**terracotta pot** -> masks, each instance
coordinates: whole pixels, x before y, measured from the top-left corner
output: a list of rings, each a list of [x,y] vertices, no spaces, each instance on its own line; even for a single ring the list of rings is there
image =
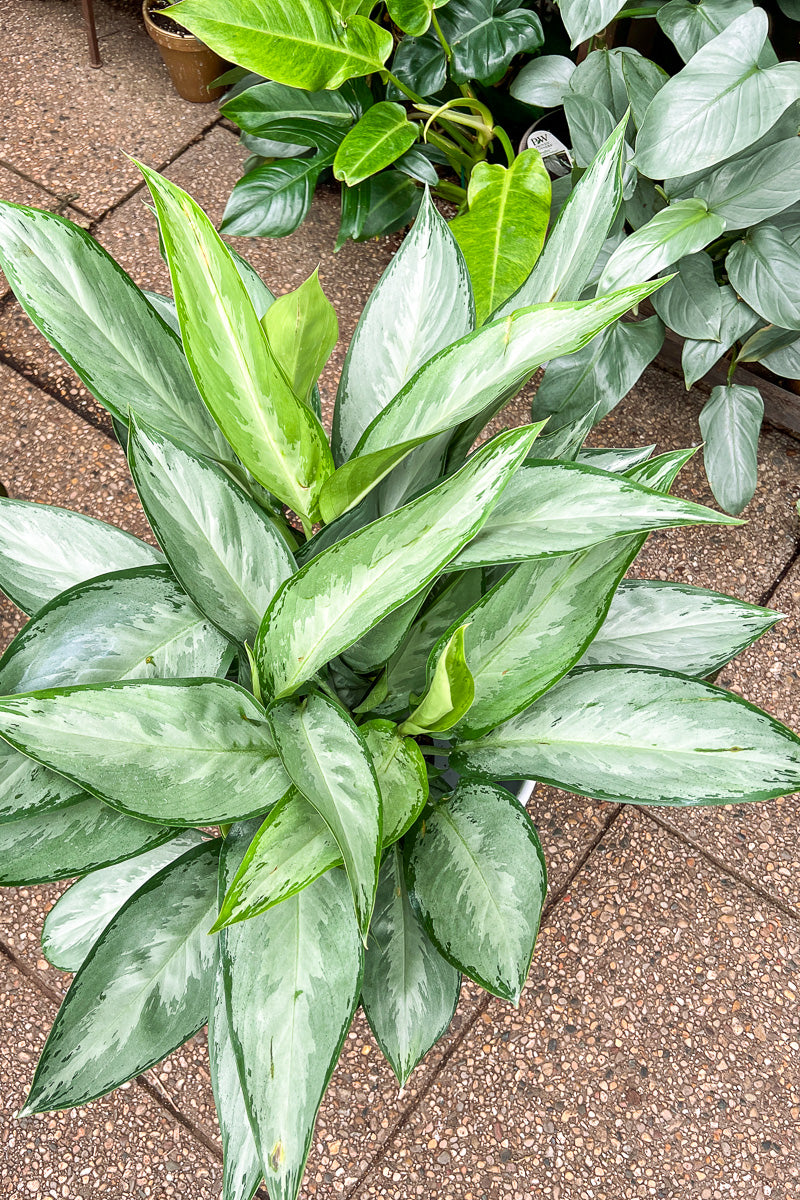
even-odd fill
[[[198,39],[192,36],[181,36],[162,29],[151,19],[149,11],[152,6],[152,0],[143,0],[142,10],[147,31],[157,46],[176,90],[183,99],[195,103],[206,103],[218,99],[224,91],[223,87],[210,88],[209,84],[225,70],[225,63],[219,56]]]

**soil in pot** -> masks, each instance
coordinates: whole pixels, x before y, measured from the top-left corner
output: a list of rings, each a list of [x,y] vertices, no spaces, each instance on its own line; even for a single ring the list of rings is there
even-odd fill
[[[152,0],[148,10],[151,21],[158,28],[173,35],[191,39],[193,36],[189,31],[181,26],[171,17],[162,11],[174,6],[175,0]]]

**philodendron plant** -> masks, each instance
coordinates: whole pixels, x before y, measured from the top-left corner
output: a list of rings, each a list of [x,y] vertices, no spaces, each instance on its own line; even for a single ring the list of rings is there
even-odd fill
[[[46,917],[42,948],[52,964],[75,974],[38,1064],[24,1114],[85,1104],[152,1066],[208,1023],[212,1082],[223,1136],[225,1200],[250,1200],[263,1177],[272,1200],[297,1197],[320,1102],[359,1002],[400,1083],[450,1025],[464,975],[494,995],[516,1004],[529,970],[546,890],[545,862],[534,824],[504,780],[540,779],[587,796],[639,804],[699,805],[768,799],[800,786],[800,739],[767,714],[704,679],[775,623],[776,613],[697,588],[622,579],[651,529],[737,522],[668,493],[689,452],[581,449],[583,426],[512,428],[471,449],[483,428],[544,360],[578,349],[659,285],[636,283],[590,301],[537,302],[477,328],[470,279],[454,236],[429,201],[362,314],[340,380],[331,444],[315,410],[315,383],[335,336],[335,318],[315,278],[279,301],[224,244],[189,195],[147,168],[176,300],[145,296],[86,231],[51,213],[0,205],[1,267],[30,315],[115,417],[158,548],[78,513],[12,499],[0,501],[0,585],[31,618],[0,660],[0,868],[2,883],[27,885],[79,876]],[[534,270],[542,293],[582,290],[617,208],[621,141],[617,137],[573,191]]]
[[[738,514],[753,496],[757,477],[757,448],[764,407],[758,388],[736,381],[737,365],[759,363],[783,378],[800,377],[800,62],[779,62],[768,40],[768,14],[749,0],[673,0],[640,6],[640,14],[654,16],[686,65],[670,79],[662,68],[629,47],[593,49],[578,66],[565,57],[546,55],[527,64],[510,86],[514,97],[537,107],[564,107],[578,173],[629,109],[623,207],[602,253],[597,288],[604,293],[632,275],[642,280],[665,270],[675,276],[652,300],[657,316],[636,326],[616,326],[578,355],[549,365],[536,410],[539,416],[565,409],[609,411],[660,348],[665,326],[685,338],[681,360],[688,389],[727,354],[727,382],[715,386],[700,415],[707,475],[716,499],[727,511]],[[603,47],[605,25],[628,10],[616,0],[560,1],[559,9],[575,45],[589,38]],[[556,183],[562,198],[570,180]],[[788,15],[800,16],[795,4]]]

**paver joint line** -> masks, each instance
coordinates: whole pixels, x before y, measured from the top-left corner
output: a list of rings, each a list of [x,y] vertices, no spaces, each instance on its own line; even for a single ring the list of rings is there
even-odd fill
[[[765,590],[758,602],[762,606],[767,606],[777,592],[783,582],[800,558],[800,540],[798,540],[794,550],[789,558],[780,569],[772,583]]]
[[[398,1118],[393,1128],[366,1167],[344,1195],[344,1200],[353,1200],[363,1185],[387,1158],[389,1151],[414,1115],[479,1019],[486,1011],[494,997],[486,993],[444,1054],[415,1098]],[[624,806],[619,804],[613,806],[612,810],[594,837],[587,845],[558,889],[548,898],[543,909],[539,933],[549,923],[548,919],[553,912],[619,817]]]
[[[645,809],[643,815],[670,835],[714,865],[717,869],[734,879],[766,903],[778,909],[793,920],[800,922],[800,910],[794,906],[760,886],[744,873],[698,843],[660,814]]]

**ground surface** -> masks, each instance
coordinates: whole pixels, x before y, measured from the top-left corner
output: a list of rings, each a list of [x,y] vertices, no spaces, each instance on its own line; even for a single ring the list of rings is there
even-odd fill
[[[627,811],[541,788],[531,805],[550,862],[551,894],[527,987],[518,1010],[465,988],[453,1030],[400,1094],[360,1016],[320,1113],[303,1196],[440,1200],[620,1200],[649,1197],[689,1200],[792,1200],[800,1195],[800,857],[797,798],[739,809]],[[219,120],[214,106],[192,106],[177,98],[131,4],[96,2],[103,70],[90,70],[78,0],[6,0],[0,7],[0,58],[4,87],[0,133],[0,196],[64,212],[88,227],[145,287],[165,290],[167,278],[138,177],[123,152],[135,154],[186,186],[217,220],[243,159],[235,136]],[[66,980],[46,965],[37,942],[42,919],[63,885],[7,891],[0,907],[0,1195],[48,1198],[218,1196],[221,1170],[203,1037],[115,1095],[74,1112],[14,1121]],[[800,487],[800,443],[769,428],[762,437],[760,487],[740,531],[698,530],[652,538],[635,570],[644,577],[680,579],[772,605],[789,618],[723,674],[723,681],[800,729],[800,530],[794,506]],[[10,494],[81,509],[146,535],[146,524],[102,410],[27,321],[0,279],[0,474]],[[318,264],[348,339],[364,301],[398,243],[392,238],[332,254],[337,198],[323,192],[303,229],[289,240],[239,244],[278,293],[295,286]],[[670,376],[654,368],[595,435],[601,444],[656,442],[663,449],[696,443],[698,400]],[[710,501],[701,466],[693,463],[678,487],[689,498]],[[22,620],[7,603],[2,610],[4,643]],[[341,360],[341,346],[322,383],[329,404]]]

